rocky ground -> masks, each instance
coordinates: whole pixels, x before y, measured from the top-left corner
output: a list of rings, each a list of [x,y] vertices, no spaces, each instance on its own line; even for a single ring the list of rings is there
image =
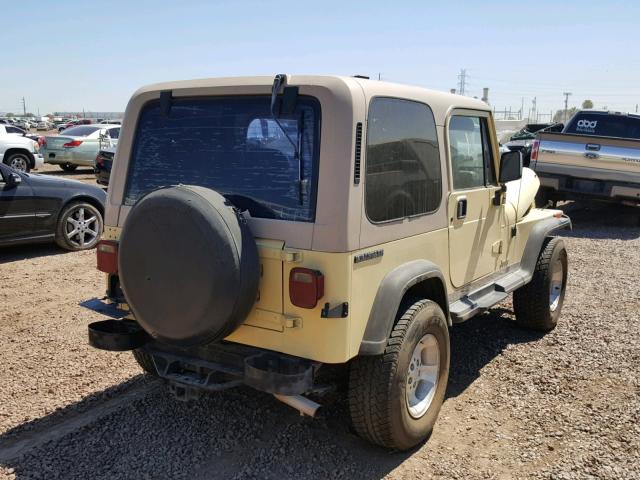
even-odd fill
[[[640,231],[635,210],[608,206],[581,208],[569,206],[576,228],[563,234],[570,257],[569,290],[558,329],[544,336],[515,328],[510,302],[452,329],[452,369],[447,397],[430,440],[408,453],[389,452],[366,444],[351,432],[344,397],[337,393],[325,399],[325,417],[310,421],[269,396],[247,389],[232,390],[189,403],[175,402],[161,382],[143,376],[129,353],[115,354],[93,350],[86,344],[86,325],[102,317],[81,305],[104,292],[102,275],[95,270],[94,252],[64,253],[53,246],[16,247],[0,250],[0,479],[229,478],[321,478],[376,479],[451,478],[640,479]],[[76,175],[91,181],[90,171]]]

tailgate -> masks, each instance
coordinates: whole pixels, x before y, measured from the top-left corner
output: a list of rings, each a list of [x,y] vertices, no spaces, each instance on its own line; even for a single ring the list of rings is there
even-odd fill
[[[536,168],[544,164],[554,164],[595,169],[612,170],[640,174],[640,141],[597,136],[592,136],[557,133],[544,133],[539,135],[540,142]]]

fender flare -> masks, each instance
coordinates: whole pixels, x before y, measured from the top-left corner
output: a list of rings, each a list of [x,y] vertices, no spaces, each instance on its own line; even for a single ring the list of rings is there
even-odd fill
[[[572,229],[572,224],[570,218],[564,215],[561,217],[551,217],[540,222],[533,226],[528,238],[521,260],[520,271],[524,278],[524,284],[529,283],[533,276],[538,258],[545,241],[554,231],[567,228]]]
[[[388,337],[395,322],[398,310],[405,294],[410,288],[426,280],[435,279],[440,283],[444,294],[444,305],[442,305],[446,318],[449,319],[449,315],[445,281],[444,276],[437,265],[427,260],[420,259],[405,263],[388,272],[382,280],[378,288],[369,316],[359,351],[359,355],[378,355],[384,352]]]

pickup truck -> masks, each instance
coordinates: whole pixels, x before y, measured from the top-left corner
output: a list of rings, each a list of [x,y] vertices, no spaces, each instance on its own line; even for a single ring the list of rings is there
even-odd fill
[[[17,171],[28,172],[32,169],[36,169],[44,164],[44,159],[40,152],[39,142],[25,136],[21,133],[13,131],[18,128],[8,125],[0,125],[0,161]]]
[[[530,167],[536,171],[541,183],[537,203],[541,206],[563,200],[572,200],[595,199],[640,206],[640,115],[600,111],[583,110],[576,113],[567,124],[561,133],[539,133],[532,147]]]

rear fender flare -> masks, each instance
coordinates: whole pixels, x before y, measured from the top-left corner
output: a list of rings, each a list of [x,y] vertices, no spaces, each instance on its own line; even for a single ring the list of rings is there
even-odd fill
[[[388,272],[379,285],[370,313],[364,335],[360,346],[359,355],[378,355],[383,353],[390,333],[396,320],[397,314],[405,294],[412,288],[426,282],[434,282],[442,292],[442,298],[439,302],[450,324],[446,290],[446,284],[444,276],[438,266],[432,262],[425,260],[415,260],[403,264]]]

